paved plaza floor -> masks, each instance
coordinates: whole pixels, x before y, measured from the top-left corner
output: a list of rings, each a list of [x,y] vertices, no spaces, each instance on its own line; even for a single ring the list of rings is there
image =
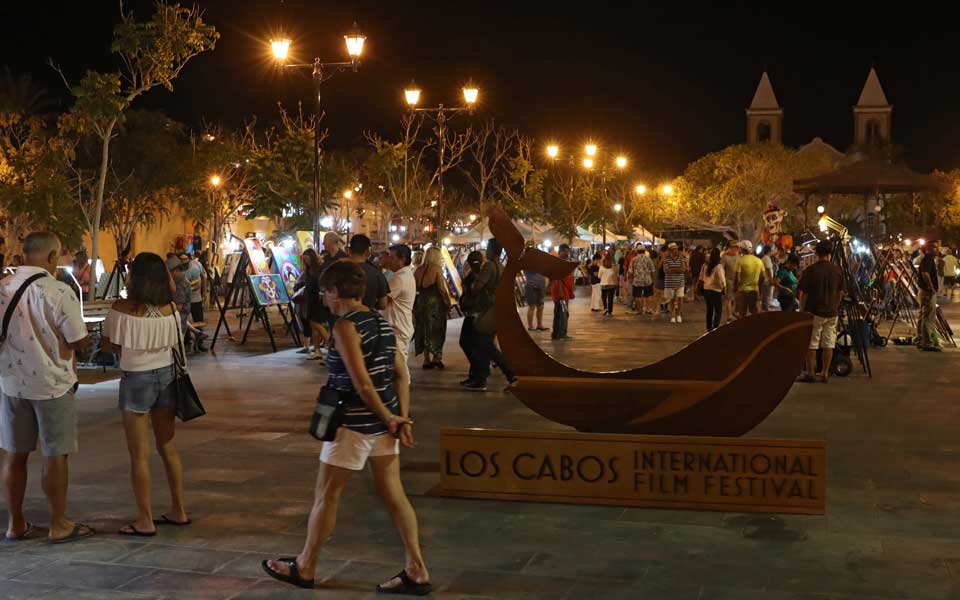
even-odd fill
[[[659,599],[765,599],[960,598],[960,350],[933,354],[893,345],[871,352],[875,377],[834,378],[828,385],[795,385],[778,409],[748,436],[826,440],[828,457],[828,510],[826,516],[789,516],[452,499],[431,494],[439,479],[438,431],[441,425],[539,430],[563,429],[533,413],[501,388],[504,378],[495,371],[489,393],[470,393],[458,388],[467,366],[457,344],[459,320],[450,321],[443,372],[423,371],[413,359],[413,403],[419,447],[402,454],[403,478],[420,520],[423,544],[438,598]],[[261,332],[243,347],[221,338],[216,355],[193,358],[189,368],[210,414],[179,428],[177,435],[186,473],[188,510],[195,524],[184,528],[162,528],[155,539],[131,539],[114,533],[134,516],[126,449],[116,407],[116,380],[80,388],[80,452],[71,458],[70,516],[95,525],[101,534],[77,543],[49,547],[39,539],[0,545],[0,598],[129,600],[150,598],[205,599],[325,598],[374,598],[373,587],[402,568],[401,544],[365,473],[348,484],[337,527],[322,552],[319,590],[297,590],[269,580],[260,570],[261,559],[295,554],[301,546],[316,473],[319,445],[304,431],[326,369],[302,359],[287,338],[273,355]],[[569,342],[552,342],[542,333],[542,345],[568,363],[595,370],[635,367],[671,354],[702,333],[702,305],[691,305],[683,325],[625,315],[620,305],[612,318],[590,313],[582,299],[574,303]],[[39,483],[40,463],[33,459],[27,502],[29,519],[45,524],[46,510]],[[153,460],[155,511],[167,509],[162,468]],[[953,305],[947,307],[956,330],[960,315]]]

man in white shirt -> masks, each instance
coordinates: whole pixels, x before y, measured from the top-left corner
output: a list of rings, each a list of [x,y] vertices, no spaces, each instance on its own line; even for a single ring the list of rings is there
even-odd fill
[[[414,335],[413,308],[416,297],[416,284],[412,266],[411,248],[404,244],[392,245],[381,257],[381,266],[392,272],[392,276],[389,282],[389,294],[387,298],[387,306],[383,311],[383,315],[393,328],[396,338],[397,351],[403,359],[406,368],[409,345]],[[406,372],[409,378],[409,367]]]
[[[23,518],[23,503],[26,489],[28,456],[39,443],[44,456],[42,486],[48,500],[50,515],[48,541],[55,543],[72,541],[93,535],[93,528],[68,520],[65,515],[68,480],[68,455],[77,451],[76,414],[73,391],[77,382],[74,366],[74,352],[86,347],[88,340],[78,298],[70,287],[54,278],[61,246],[57,237],[50,233],[31,233],[23,243],[25,262],[14,274],[0,281],[0,315],[5,315],[17,292],[29,279],[33,279],[12,311],[5,340],[0,345],[0,445],[6,452],[3,461],[3,485],[9,516],[6,540],[25,540],[35,528]]]

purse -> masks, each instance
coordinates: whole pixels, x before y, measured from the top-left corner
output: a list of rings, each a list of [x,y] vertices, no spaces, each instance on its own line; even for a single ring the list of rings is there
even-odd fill
[[[309,432],[314,438],[320,441],[333,441],[342,420],[344,405],[345,404],[340,392],[325,385],[321,390],[310,423]]]
[[[178,347],[172,350],[174,361],[174,380],[172,384],[174,388],[175,410],[176,415],[181,421],[185,422],[207,414],[193,385],[190,377],[186,370],[186,362],[182,336],[180,332],[180,321],[179,314],[175,311],[178,328]]]

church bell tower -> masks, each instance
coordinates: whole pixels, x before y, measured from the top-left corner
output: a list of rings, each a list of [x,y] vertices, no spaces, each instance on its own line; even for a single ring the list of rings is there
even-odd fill
[[[746,109],[747,125],[747,142],[751,144],[770,141],[778,144],[782,144],[782,133],[783,111],[776,99],[768,74],[764,70],[750,106]]]
[[[888,102],[880,83],[875,69],[871,68],[857,104],[853,107],[854,119],[854,143],[858,146],[878,146],[890,142],[891,128],[892,106]]]

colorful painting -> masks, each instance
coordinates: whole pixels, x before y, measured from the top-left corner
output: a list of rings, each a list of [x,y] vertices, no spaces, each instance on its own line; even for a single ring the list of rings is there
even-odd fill
[[[450,253],[446,247],[441,246],[441,251],[443,263],[448,288],[456,304],[463,292],[462,283],[459,275]]]
[[[247,238],[243,240],[248,256],[253,273],[257,275],[265,275],[271,272],[261,243],[258,238]]]
[[[315,248],[313,233],[308,231],[297,231],[296,235],[300,248],[301,253],[305,250],[309,248]]]
[[[278,245],[271,248],[274,263],[275,271],[279,274],[286,287],[288,294],[292,295],[294,285],[301,274],[302,270],[300,262],[300,258],[295,248],[291,249]]]
[[[288,304],[290,301],[287,291],[280,276],[276,274],[268,274],[266,275],[248,275],[250,280],[257,304],[261,306],[279,305]]]

